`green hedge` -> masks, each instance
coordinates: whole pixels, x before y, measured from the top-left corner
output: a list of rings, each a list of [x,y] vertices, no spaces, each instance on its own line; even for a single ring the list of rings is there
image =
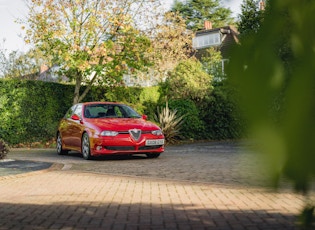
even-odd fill
[[[67,110],[72,104],[73,98],[74,86],[40,81],[8,80],[0,79],[0,116],[2,120],[0,127],[0,137],[12,145],[23,143],[41,142],[51,140],[54,138],[59,121],[63,116]],[[102,87],[98,88],[93,88],[83,101],[120,101],[132,105],[140,113],[147,114],[152,121],[155,108],[154,104],[158,101],[159,95],[157,87],[144,88],[134,87],[128,87],[107,88]],[[82,91],[85,89],[82,86]]]
[[[0,80],[0,116],[2,119],[0,131],[0,137],[11,144],[26,143],[30,143],[38,141],[45,141],[54,137],[58,123],[61,118],[72,103],[73,88],[72,86],[36,81],[4,80]]]
[[[149,120],[153,120],[156,112],[157,106],[158,101],[160,97],[159,87],[157,86],[147,87],[143,88],[139,87],[128,87],[123,86],[119,87],[110,88],[104,87],[93,88],[89,95],[90,98],[85,100],[98,101],[112,101],[121,102],[129,105],[135,109],[138,113],[147,115]]]
[[[0,116],[2,120],[0,126],[0,139],[4,140],[11,145],[23,143],[43,142],[54,139],[58,123],[72,103],[73,98],[74,86],[40,81],[6,80],[0,79]],[[180,115],[185,114],[185,121],[182,128],[182,135],[184,139],[231,139],[240,137],[242,124],[241,120],[236,112],[236,106],[231,102],[229,92],[224,87],[217,85],[214,89],[210,96],[201,101],[196,102],[186,99],[177,99],[169,100],[169,105],[170,109],[176,109]],[[123,87],[109,88],[101,87],[92,89],[85,99],[85,101],[116,101],[123,102],[132,106],[140,113],[148,115],[149,120],[153,120],[158,107],[165,105],[165,97],[158,86],[142,88],[138,87]]]

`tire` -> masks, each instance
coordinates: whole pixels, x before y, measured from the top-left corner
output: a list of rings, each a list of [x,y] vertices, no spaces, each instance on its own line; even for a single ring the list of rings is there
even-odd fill
[[[158,158],[160,155],[160,153],[148,153],[146,154],[147,158],[153,159],[151,158]]]
[[[64,150],[62,147],[62,139],[60,134],[58,131],[56,143],[57,154],[60,155],[64,155],[68,154],[68,150]]]
[[[85,133],[82,135],[81,146],[81,152],[83,156],[84,159],[88,160],[92,159],[92,158],[90,150],[90,142],[89,137],[87,133]]]

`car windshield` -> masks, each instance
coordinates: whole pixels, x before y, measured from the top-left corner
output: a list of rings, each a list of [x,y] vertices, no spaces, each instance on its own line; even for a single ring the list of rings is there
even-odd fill
[[[89,104],[91,105],[86,105],[84,108],[84,117],[89,118],[140,118],[141,116],[129,106],[121,104]]]

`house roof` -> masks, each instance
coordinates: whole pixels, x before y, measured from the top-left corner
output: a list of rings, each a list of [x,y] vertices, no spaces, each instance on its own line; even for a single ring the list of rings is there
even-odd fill
[[[220,33],[221,37],[220,35],[221,40],[219,45],[210,46],[208,47],[204,47],[200,49],[197,48],[197,58],[198,56],[200,57],[204,51],[206,49],[210,47],[217,47],[221,52],[222,57],[224,58],[228,58],[229,56],[229,50],[232,45],[240,43],[238,37],[239,33],[235,27],[233,26],[225,26],[223,27],[216,28],[201,30],[196,32],[195,37],[203,36],[209,34],[211,34]]]

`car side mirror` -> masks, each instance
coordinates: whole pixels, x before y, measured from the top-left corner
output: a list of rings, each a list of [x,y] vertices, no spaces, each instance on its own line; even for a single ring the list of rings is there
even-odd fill
[[[142,115],[142,119],[147,120],[148,116],[147,118],[147,115]]]
[[[77,114],[75,114],[71,116],[72,121],[73,120],[77,120],[75,121],[80,120],[80,118]]]

